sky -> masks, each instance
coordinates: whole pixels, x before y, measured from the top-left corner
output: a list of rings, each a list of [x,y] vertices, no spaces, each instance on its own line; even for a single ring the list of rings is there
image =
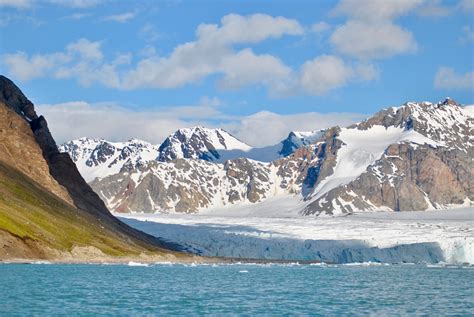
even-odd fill
[[[344,126],[359,121],[383,108],[400,105],[408,101],[439,101],[448,96],[463,104],[474,104],[474,0],[445,1],[428,0],[252,1],[196,1],[28,0],[0,0],[0,73],[12,79],[35,104],[39,113],[45,116],[58,143],[85,136],[118,141],[137,138],[157,144],[176,129],[198,125],[224,128],[250,145],[261,146],[277,143],[292,130],[316,130],[336,125]]]

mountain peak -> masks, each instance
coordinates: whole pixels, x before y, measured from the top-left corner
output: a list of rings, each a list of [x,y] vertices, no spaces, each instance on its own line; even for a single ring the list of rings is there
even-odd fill
[[[0,75],[0,102],[3,102],[8,107],[24,118],[29,122],[38,118],[32,103],[22,92],[11,80],[4,76]]]
[[[215,128],[208,128],[200,126],[180,129],[166,138],[160,147],[160,154],[157,160],[164,161],[168,161],[180,158],[196,158],[211,161],[217,161],[221,156],[220,151],[230,151],[235,150],[248,151],[252,148],[245,143],[239,140],[223,129]]]

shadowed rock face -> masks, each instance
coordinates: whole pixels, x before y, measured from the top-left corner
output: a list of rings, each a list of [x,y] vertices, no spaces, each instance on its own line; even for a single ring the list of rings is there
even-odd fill
[[[145,234],[126,225],[111,215],[104,203],[83,179],[68,154],[59,152],[58,148],[48,128],[47,123],[43,116],[37,115],[32,104],[14,83],[4,76],[0,76],[0,150],[0,161],[18,170],[63,200],[81,211],[91,215],[104,226],[122,236],[131,239],[137,239],[150,248],[163,245],[158,239]]]
[[[99,215],[109,215],[108,210],[103,202],[91,188],[87,184],[79,173],[75,165],[72,161],[68,154],[60,153],[56,144],[48,128],[47,123],[43,116],[37,116],[32,103],[28,100],[14,83],[4,76],[0,76],[0,100],[8,107],[24,118],[28,121],[37,143],[41,149],[44,158],[48,165],[51,176],[67,191],[75,206],[88,212]]]

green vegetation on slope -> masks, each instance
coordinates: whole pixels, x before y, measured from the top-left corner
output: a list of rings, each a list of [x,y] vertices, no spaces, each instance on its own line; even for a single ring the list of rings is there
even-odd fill
[[[151,250],[137,242],[118,234],[101,223],[98,219],[71,206],[47,191],[27,177],[13,168],[0,162],[0,230],[5,231],[31,245],[35,243],[61,251],[71,251],[74,246],[92,246],[98,248],[105,254],[114,256],[137,255],[144,252],[157,254],[158,249]]]

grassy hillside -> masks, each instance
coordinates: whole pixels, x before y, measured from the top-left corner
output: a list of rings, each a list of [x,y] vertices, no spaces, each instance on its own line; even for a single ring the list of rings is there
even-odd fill
[[[51,257],[50,249],[71,252],[75,246],[92,246],[111,256],[132,256],[144,253],[157,255],[162,254],[170,254],[170,251],[157,248],[116,232],[107,225],[99,221],[92,216],[69,205],[12,167],[0,162],[0,243],[0,258],[26,257],[37,258],[47,258]]]

